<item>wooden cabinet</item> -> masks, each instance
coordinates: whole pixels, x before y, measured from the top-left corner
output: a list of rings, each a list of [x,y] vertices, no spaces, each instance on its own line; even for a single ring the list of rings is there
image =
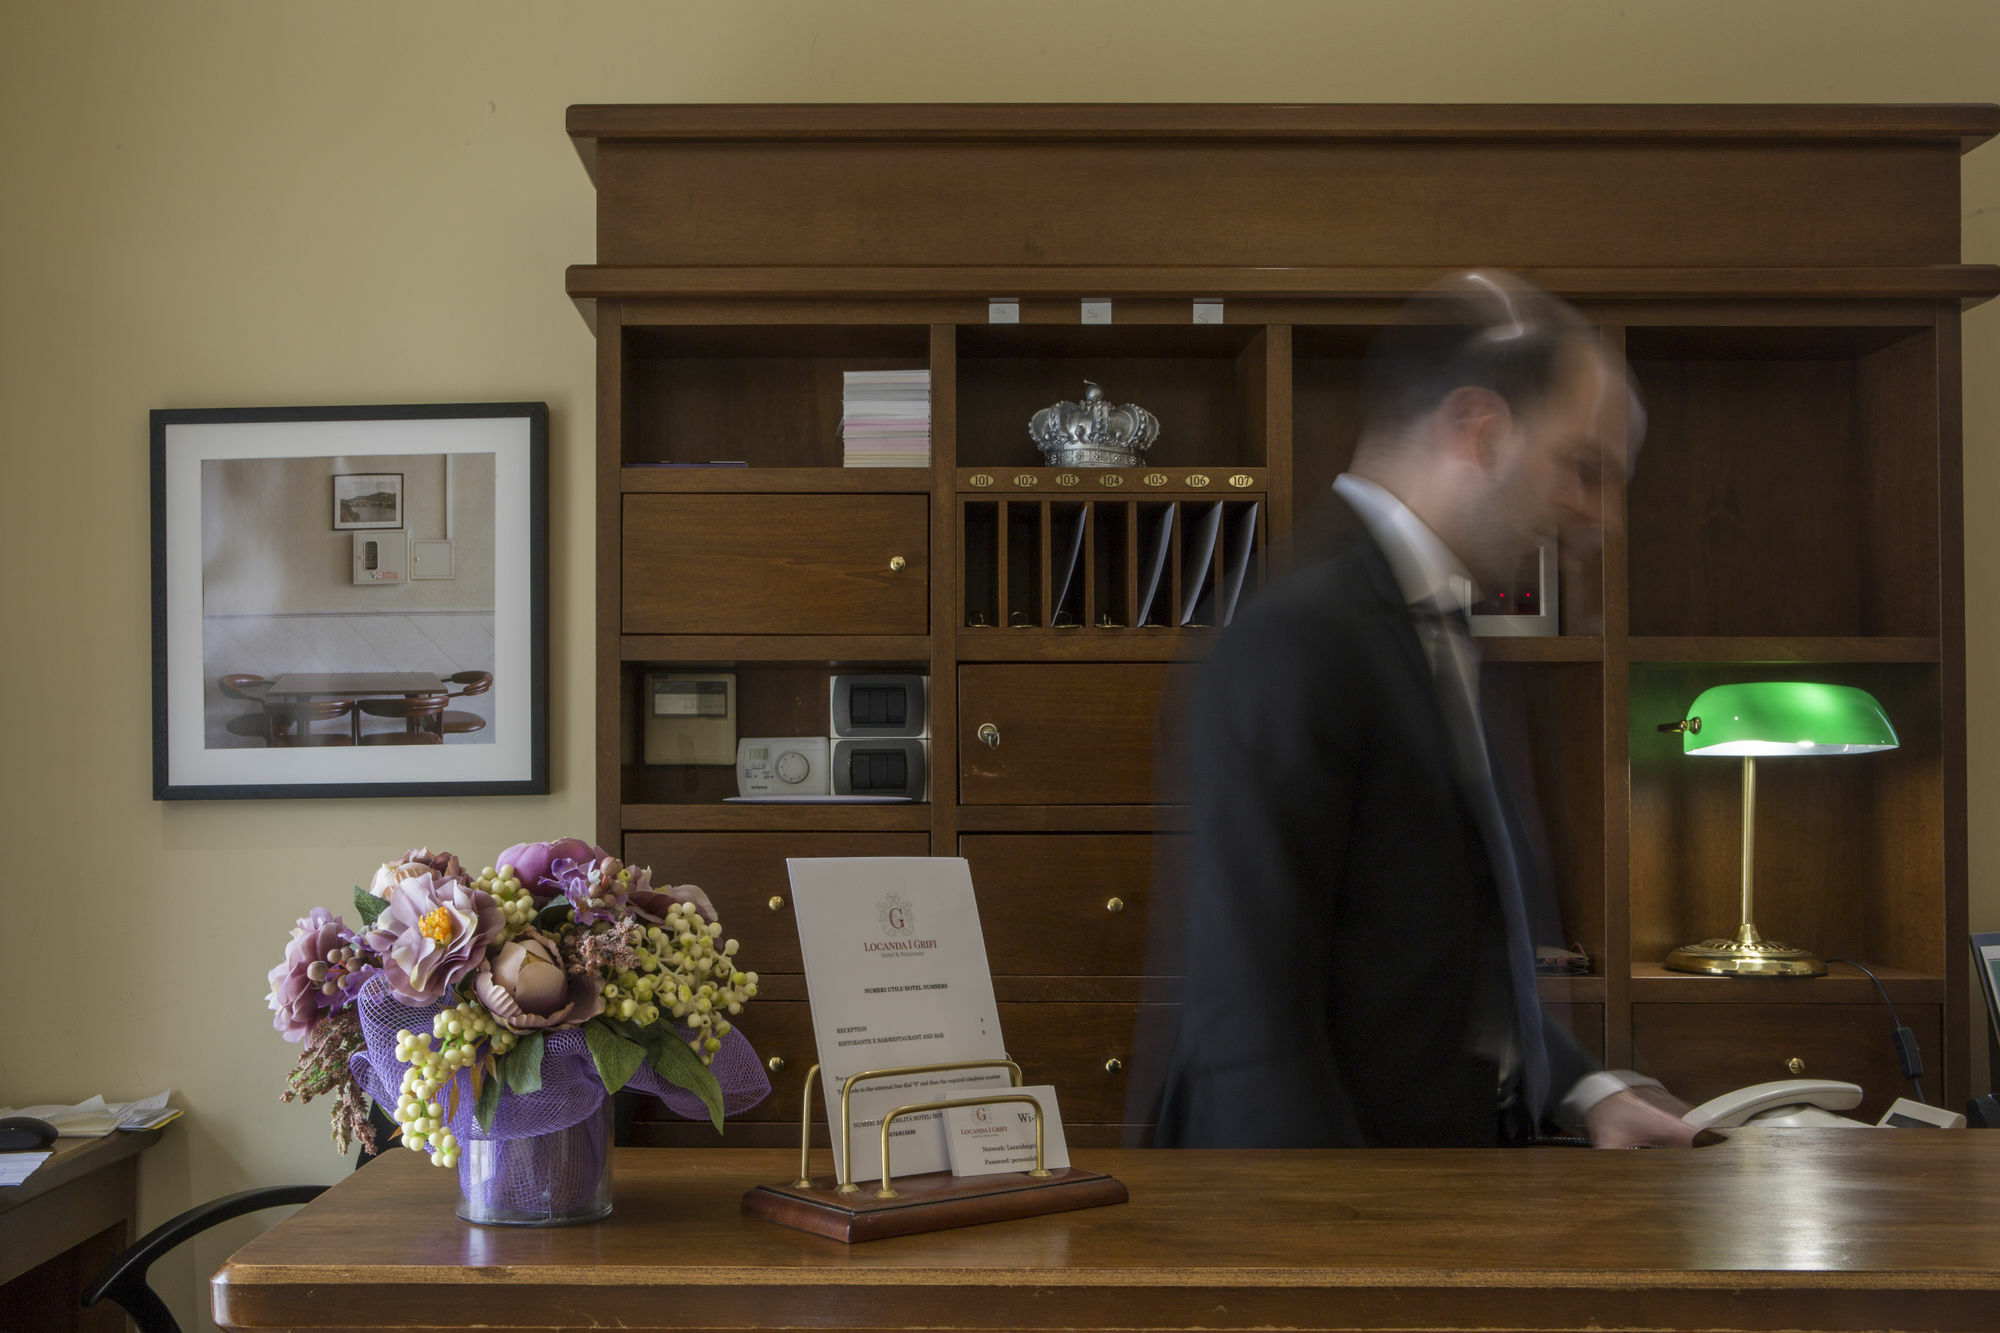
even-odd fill
[[[1052,804],[1144,804],[1153,799],[1154,730],[1170,668],[1158,664],[1001,664],[964,666],[959,674],[960,799],[967,805]]]
[[[1565,936],[1592,955],[1589,976],[1543,980],[1543,998],[1607,1064],[1646,1068],[1693,1098],[1782,1074],[1786,1059],[1865,1083],[1873,1105],[1903,1091],[1874,985],[1845,963],[1823,978],[1773,986],[1661,972],[1669,948],[1734,929],[1740,835],[1735,765],[1691,758],[1656,730],[1711,684],[1786,677],[1859,685],[1882,701],[1903,743],[1894,753],[1766,765],[1760,799],[1758,924],[1771,936],[1872,966],[1920,1036],[1932,1100],[1955,1105],[1969,1092],[1959,312],[2000,292],[2000,269],[1958,263],[1957,155],[2000,130],[1997,108],[902,107],[573,107],[569,123],[598,187],[598,261],[568,274],[598,336],[597,797],[600,841],[711,892],[768,982],[744,1029],[783,1066],[774,1099],[726,1141],[783,1141],[811,1049],[782,875],[786,855],[963,854],[971,861],[1012,1053],[1062,1088],[1073,1143],[1112,1137],[1158,1065],[1147,940],[1163,837],[1181,831],[1175,685],[1228,619],[1215,591],[1230,565],[1196,538],[1206,514],[1249,541],[1243,597],[1281,574],[1294,537],[1352,457],[1363,426],[1368,344],[1401,301],[1465,259],[1530,269],[1628,358],[1649,424],[1628,485],[1607,495],[1604,541],[1566,550],[1557,638],[1485,640],[1486,714],[1513,790],[1538,826]],[[931,800],[904,806],[742,807],[730,769],[646,765],[637,743],[647,673],[705,666],[737,674],[740,735],[825,735],[827,677],[846,668],[918,671],[930,678]],[[1080,396],[1086,380],[1157,414],[1162,436],[1141,467],[1047,468],[1025,433],[1034,410]],[[921,468],[842,468],[845,371],[929,371],[931,461]],[[1190,197],[1188,179],[1229,183]]]
[[[781,626],[791,633],[832,635],[921,634],[927,631],[929,588],[928,502],[922,497],[901,495],[631,495],[623,504],[622,576],[626,633],[659,635],[766,634]]]

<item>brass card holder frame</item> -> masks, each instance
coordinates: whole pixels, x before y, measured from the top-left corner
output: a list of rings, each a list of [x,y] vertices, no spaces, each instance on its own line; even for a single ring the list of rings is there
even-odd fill
[[[827,1188],[816,1186],[811,1173],[813,1085],[822,1074],[818,1063],[807,1069],[802,1097],[799,1176],[787,1184],[759,1186],[744,1194],[743,1213],[848,1243],[1124,1202],[1130,1197],[1124,1185],[1107,1175],[1070,1168],[1051,1172],[1045,1166],[1044,1108],[1034,1095],[1015,1091],[898,1106],[883,1115],[880,1126],[881,1180],[869,1197],[852,1178],[852,1132],[843,1133],[834,1184]],[[946,1171],[905,1178],[902,1191],[892,1184],[890,1129],[897,1118],[924,1113],[998,1104],[1026,1104],[1034,1110],[1035,1166],[1026,1172],[959,1178]],[[883,1078],[1005,1067],[1015,1090],[1023,1085],[1019,1064],[1003,1058],[864,1070],[844,1080],[840,1099],[842,1124],[852,1127],[851,1096],[856,1085]]]

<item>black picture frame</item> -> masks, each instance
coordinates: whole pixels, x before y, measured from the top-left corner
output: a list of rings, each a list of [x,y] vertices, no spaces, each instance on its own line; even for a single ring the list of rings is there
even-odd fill
[[[548,407],[542,402],[467,403],[156,410],[150,413],[153,715],[153,796],[157,800],[537,795],[548,793]],[[256,568],[272,552],[256,547],[255,523],[222,522],[215,514],[215,466],[325,464],[326,474],[400,470],[352,466],[356,459],[434,455],[448,496],[453,466],[480,466],[491,479],[489,615],[492,650],[491,724],[477,744],[398,745],[296,744],[218,736],[214,723],[216,677],[210,668],[212,607],[210,569],[218,549],[236,552],[233,568]],[[397,613],[391,608],[326,612],[289,610],[281,590],[261,595],[251,620],[296,616],[348,619]],[[304,565],[315,598],[345,587],[332,574],[336,545]],[[335,543],[369,532],[325,529],[326,489],[315,489],[309,504],[319,517],[310,527]],[[407,615],[479,614],[412,607]],[[456,559],[455,578],[478,562]],[[362,597],[386,595],[372,587]]]

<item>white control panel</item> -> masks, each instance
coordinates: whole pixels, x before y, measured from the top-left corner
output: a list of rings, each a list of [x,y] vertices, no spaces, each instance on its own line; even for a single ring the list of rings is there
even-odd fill
[[[829,743],[826,737],[785,737],[781,738],[745,738],[739,741],[737,752],[737,775],[739,795],[746,797],[764,795],[826,795],[831,793]]]

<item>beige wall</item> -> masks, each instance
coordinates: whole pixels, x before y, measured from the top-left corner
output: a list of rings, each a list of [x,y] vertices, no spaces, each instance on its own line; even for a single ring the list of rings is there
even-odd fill
[[[171,1084],[189,1114],[144,1162],[147,1219],[238,1187],[337,1176],[320,1113],[275,1102],[292,1051],[271,1033],[259,997],[288,923],[312,902],[335,902],[387,852],[426,842],[480,862],[519,837],[588,830],[591,817],[592,340],[562,291],[563,266],[592,259],[592,190],[562,130],[564,106],[583,101],[2000,101],[2000,7],[1989,0],[1601,3],[1596,0],[1294,0],[834,4],[383,0],[334,4],[66,0],[13,6],[0,62],[0,442],[12,506],[0,532],[1,701],[0,822],[12,860],[0,896],[9,947],[0,977],[0,1102],[141,1093]],[[149,798],[147,409],[156,407],[485,400],[551,404],[553,795],[543,799],[154,804]],[[2000,302],[1965,320],[1973,924],[2000,930],[1999,712],[1990,688],[2000,663],[2000,524]],[[2000,261],[2000,143],[1966,161],[1965,258]],[[197,1308],[197,1284],[248,1231],[226,1229],[155,1270],[185,1314]]]
[[[208,459],[202,464],[203,608],[204,616],[365,613],[398,614],[427,610],[494,610],[494,455],[473,453],[456,456],[450,479],[454,577],[386,585],[355,584],[351,573],[355,531],[366,537],[375,531],[333,528],[332,477],[344,474],[400,474],[403,486],[402,531],[411,542],[445,538],[446,455],[435,454],[398,456]]]

